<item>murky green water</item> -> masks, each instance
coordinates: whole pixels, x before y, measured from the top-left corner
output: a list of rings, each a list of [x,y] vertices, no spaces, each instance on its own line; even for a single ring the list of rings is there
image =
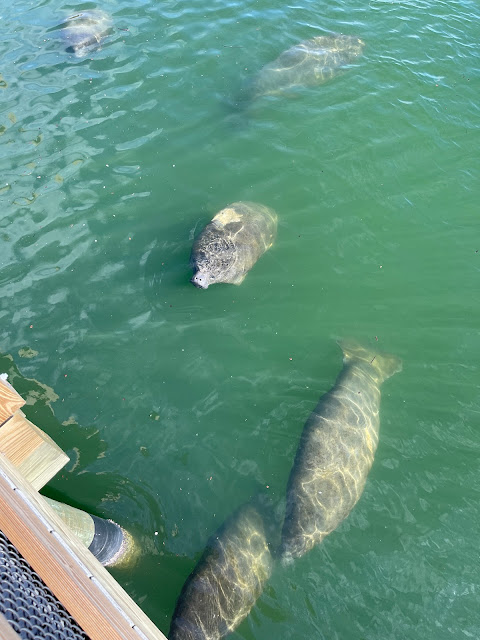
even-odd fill
[[[404,369],[384,385],[380,443],[364,494],[349,518],[319,547],[287,569],[277,568],[253,612],[231,637],[252,640],[314,638],[329,640],[452,639],[480,637],[478,534],[479,525],[480,300],[479,176],[479,8],[473,1],[348,2],[276,4],[260,0],[165,2],[119,0],[104,3],[117,28],[105,47],[84,59],[63,52],[54,27],[66,13],[94,5],[18,0],[1,7],[0,224],[0,344],[2,369],[45,383],[60,396],[50,411],[43,397],[29,395],[28,417],[46,430],[71,455],[71,462],[49,486],[49,495],[121,523],[138,537],[144,553],[136,569],[114,575],[166,634],[176,597],[212,533],[237,506],[263,490],[271,496],[280,518],[285,487],[303,424],[322,393],[331,387],[342,364],[336,338],[349,337],[402,357]],[[278,239],[239,287],[219,285],[202,292],[189,285],[188,260],[193,237],[218,209],[236,200],[254,200],[276,209],[279,219]],[[326,84],[279,99],[266,99],[239,116],[230,105],[251,75],[295,42],[333,31],[358,34],[367,44],[359,65]],[[12,381],[21,391],[33,384],[18,377]]]

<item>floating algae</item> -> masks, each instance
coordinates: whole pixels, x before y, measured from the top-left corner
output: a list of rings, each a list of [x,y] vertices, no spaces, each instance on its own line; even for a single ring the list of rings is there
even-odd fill
[[[20,349],[19,349],[18,353],[20,357],[25,358],[32,358],[38,355],[39,352],[29,347],[25,347]]]
[[[13,204],[18,205],[25,205],[27,206],[32,204],[36,199],[38,197],[36,193],[32,193],[32,197],[30,198],[23,196],[22,196],[14,201]]]

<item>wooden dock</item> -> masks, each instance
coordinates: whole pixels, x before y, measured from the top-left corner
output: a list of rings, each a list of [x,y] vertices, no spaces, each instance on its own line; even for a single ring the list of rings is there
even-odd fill
[[[72,533],[38,491],[49,480],[67,463],[68,457],[45,433],[28,421],[21,411],[24,401],[8,383],[0,378],[0,529],[91,640],[166,640],[166,638],[90,552]],[[4,617],[0,614],[0,637],[6,640],[20,637]]]

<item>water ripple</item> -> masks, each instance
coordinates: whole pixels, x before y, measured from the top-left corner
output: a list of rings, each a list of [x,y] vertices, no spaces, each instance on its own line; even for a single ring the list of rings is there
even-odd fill
[[[322,7],[312,0],[274,6],[256,1],[105,0],[115,27],[101,47],[82,59],[64,52],[57,34],[64,10],[50,0],[35,4],[21,0],[2,8],[0,144],[0,286],[1,343],[14,355],[27,346],[40,355],[22,363],[35,377],[55,386],[63,421],[74,412],[102,438],[104,456],[83,463],[82,474],[94,473],[99,503],[106,511],[120,501],[114,517],[133,517],[146,542],[148,566],[129,575],[131,590],[143,594],[151,616],[164,627],[174,605],[174,592],[158,597],[158,584],[181,584],[206,540],[236,506],[261,490],[271,495],[280,525],[286,483],[304,421],[322,393],[329,389],[343,364],[333,338],[348,335],[392,350],[404,359],[404,372],[384,386],[380,446],[363,497],[347,521],[316,550],[283,573],[279,568],[239,635],[251,638],[277,637],[446,639],[475,633],[479,626],[474,600],[478,585],[473,562],[479,488],[477,475],[478,361],[478,197],[478,4],[474,1],[384,0],[346,4],[336,0]],[[241,287],[220,286],[199,292],[190,285],[189,255],[193,238],[218,209],[239,198],[263,202],[278,211],[279,225],[277,243],[251,270]],[[292,44],[317,35],[339,31],[360,34],[367,44],[360,63],[322,86],[261,102],[240,114],[231,107],[245,83]],[[161,556],[157,554],[151,530],[161,520]],[[117,474],[120,468],[130,487],[96,474]],[[88,444],[82,445],[79,460],[88,460]]]

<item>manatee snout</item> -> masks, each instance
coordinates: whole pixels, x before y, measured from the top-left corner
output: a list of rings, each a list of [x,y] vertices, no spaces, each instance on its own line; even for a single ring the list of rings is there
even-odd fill
[[[190,281],[195,287],[202,289],[207,289],[210,283],[209,280],[208,276],[204,273],[200,272],[196,272],[193,276]]]
[[[65,51],[70,54],[72,54],[76,57],[79,58],[84,57],[87,53],[86,49],[86,45],[85,45],[81,43],[79,44],[73,44],[67,47],[66,47]]]

